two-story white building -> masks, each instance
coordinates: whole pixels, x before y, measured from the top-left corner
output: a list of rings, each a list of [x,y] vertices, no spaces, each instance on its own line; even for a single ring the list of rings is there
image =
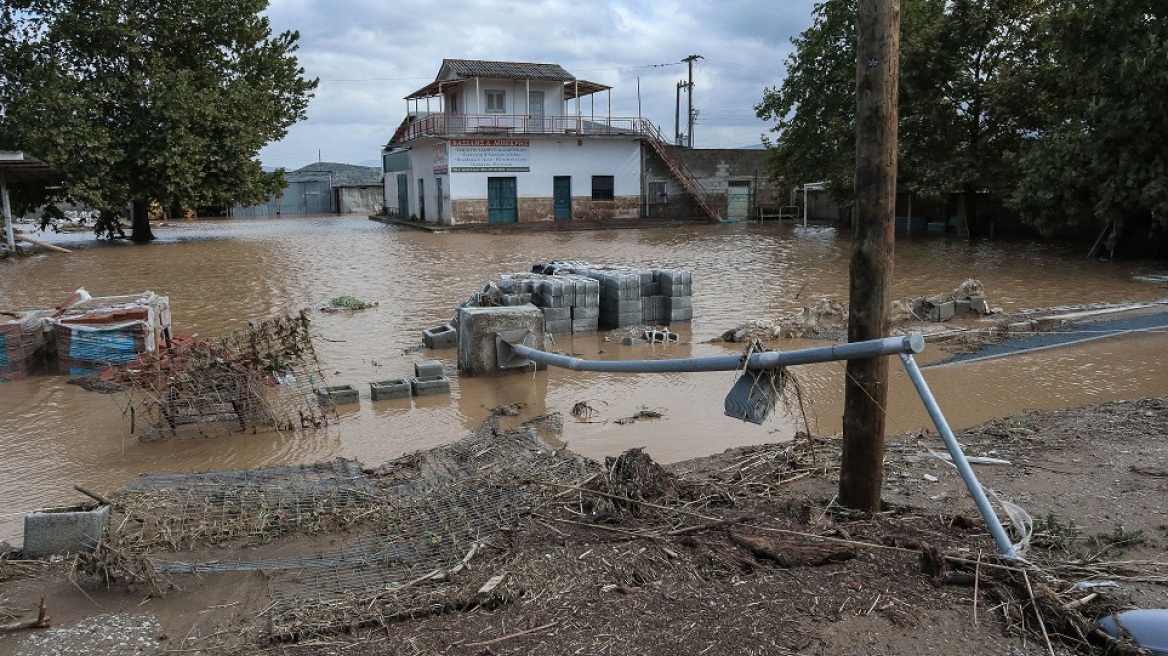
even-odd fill
[[[383,151],[386,208],[391,214],[442,224],[533,222],[576,219],[593,221],[644,216],[646,150],[656,152],[688,188],[690,179],[655,127],[642,118],[612,118],[610,97],[597,115],[597,94],[611,90],[607,86],[578,79],[556,64],[445,59],[435,80],[407,97],[407,115]]]

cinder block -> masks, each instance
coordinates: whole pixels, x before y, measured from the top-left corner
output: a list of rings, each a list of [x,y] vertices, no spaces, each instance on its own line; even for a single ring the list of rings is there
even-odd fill
[[[545,330],[543,312],[538,308],[531,305],[513,307],[459,308],[459,346],[458,370],[464,374],[478,376],[502,375],[514,370],[521,371],[527,367],[506,368],[500,366],[495,338],[502,333],[518,331],[530,333],[528,344],[537,347],[544,345]]]
[[[989,309],[984,295],[969,295],[970,307],[976,313],[984,315],[989,313]]]
[[[692,321],[693,315],[693,309],[680,308],[670,311],[668,318],[669,323],[683,323]]]
[[[599,319],[599,325],[608,328],[626,327],[640,325],[643,321],[641,312],[623,314],[619,313],[615,313],[607,314],[602,312]]]
[[[571,323],[573,333],[582,333],[597,332],[599,328],[599,317],[589,319],[573,320]]]
[[[689,296],[685,296],[683,297],[665,297],[665,306],[668,312],[669,311],[680,309],[692,309],[693,305],[693,299]]]
[[[438,349],[453,348],[457,347],[458,339],[458,334],[456,329],[450,324],[446,324],[433,328],[422,330],[422,337],[424,345],[431,349]]]
[[[90,551],[97,545],[104,536],[108,525],[109,513],[109,505],[102,505],[90,510],[79,507],[58,510],[34,512],[25,515],[24,528],[24,558],[30,559],[40,558],[60,553]]]
[[[569,307],[564,307],[560,308],[541,308],[544,315],[545,322],[571,320],[572,318],[572,309]]]
[[[573,332],[573,323],[570,318],[566,320],[546,321],[545,324],[545,329],[546,333],[554,335],[565,334],[569,334]]]
[[[344,385],[328,386],[318,390],[317,393],[318,402],[322,405],[327,406],[333,406],[359,403],[359,391],[351,385]]]
[[[415,376],[421,378],[426,378],[444,375],[444,368],[442,362],[438,360],[423,360],[414,363]]]
[[[631,300],[602,300],[600,307],[601,313],[620,314],[625,314],[640,313],[642,310],[642,300],[638,297]]]
[[[971,310],[971,305],[969,299],[961,299],[955,301],[955,315],[963,315],[968,314]]]
[[[441,376],[423,377],[417,377],[410,380],[414,396],[426,396],[450,394],[451,388],[449,377]]]
[[[412,386],[410,381],[405,379],[395,379],[383,381],[370,382],[372,400],[400,399],[410,398],[412,394]]]
[[[938,313],[939,321],[947,321],[953,318],[955,311],[955,303],[952,301],[942,302],[938,307]]]
[[[598,319],[600,315],[600,309],[597,307],[582,307],[579,306],[571,308],[571,318],[573,321],[590,320],[588,319],[594,320]]]
[[[641,285],[641,297],[660,295],[660,284],[655,282]]]

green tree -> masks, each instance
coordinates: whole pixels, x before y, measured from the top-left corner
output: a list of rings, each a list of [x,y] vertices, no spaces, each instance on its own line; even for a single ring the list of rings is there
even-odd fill
[[[902,6],[898,188],[927,197],[942,198],[957,191],[963,195],[962,213],[975,218],[978,193],[988,190],[1008,194],[1015,176],[1010,164],[1028,130],[1033,130],[1043,115],[1039,102],[1019,76],[1019,63],[1032,60],[1035,47],[1031,20],[1040,13],[1042,0],[904,0]],[[821,177],[833,185],[836,202],[850,202],[852,171],[854,167],[855,55],[855,0],[828,0],[816,6],[814,26],[793,40],[796,50],[787,61],[788,74],[780,87],[767,89],[756,111],[762,119],[776,121],[771,149],[772,172],[784,183],[793,183],[795,176]]]
[[[1047,234],[1080,222],[1107,219],[1116,221],[1114,247],[1120,242],[1147,244],[1150,230],[1163,240],[1168,220],[1168,107],[1162,102],[1168,91],[1168,8],[1155,0],[1068,0],[1043,23],[1047,55],[1033,63],[1031,77],[1042,92],[1059,100],[1050,115],[1050,128],[1036,132],[1021,151],[1017,167],[1023,173],[1011,199],[1027,219]]]
[[[153,240],[146,212],[152,201],[190,206],[259,202],[284,186],[282,172],[264,173],[257,158],[261,147],[284,136],[289,126],[303,118],[317,80],[306,80],[296,58],[298,32],[273,35],[267,18],[259,14],[267,7],[267,0],[8,0],[0,10],[0,149],[26,150],[65,171],[65,186],[36,201],[68,199],[94,207],[102,212],[94,231],[111,237],[119,229],[117,217],[127,205],[132,207],[134,241]]]
[[[787,75],[779,87],[767,88],[755,110],[760,119],[775,122],[773,138],[763,140],[769,151],[770,173],[781,185],[795,187],[808,182],[827,182],[831,198],[842,207],[851,206],[855,161],[856,0],[828,0],[815,5],[813,26],[792,40],[795,50],[786,60]]]

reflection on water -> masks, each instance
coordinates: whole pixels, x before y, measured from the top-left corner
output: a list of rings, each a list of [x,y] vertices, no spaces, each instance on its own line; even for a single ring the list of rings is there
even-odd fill
[[[214,470],[350,457],[372,463],[460,438],[500,405],[520,403],[524,418],[552,411],[566,415],[565,438],[574,450],[597,458],[642,445],[660,461],[675,461],[742,445],[788,438],[797,427],[794,419],[779,417],[760,427],[724,418],[721,401],[736,377],[733,373],[651,375],[590,373],[559,370],[500,378],[455,380],[451,396],[371,403],[367,382],[410,375],[415,360],[437,357],[453,370],[455,351],[412,353],[423,329],[449,321],[456,303],[500,272],[528,270],[533,263],[559,259],[694,269],[695,320],[681,331],[684,344],[623,346],[594,334],[558,338],[556,349],[588,358],[649,358],[734,354],[737,346],[705,343],[729,328],[754,318],[777,318],[822,297],[846,300],[850,243],[829,229],[772,224],[698,225],[686,228],[522,234],[432,234],[389,227],[360,218],[318,218],[181,223],[157,229],[161,243],[143,246],[94,242],[89,236],[49,235],[47,240],[78,249],[74,255],[45,255],[0,263],[0,309],[51,307],[81,286],[97,296],[151,290],[170,296],[176,331],[213,336],[239,328],[247,318],[291,312],[343,294],[381,302],[378,308],[351,314],[312,314],[320,353],[333,384],[350,383],[363,391],[362,404],[346,408],[330,428],[295,438],[273,433],[144,443],[131,436],[117,398],[87,392],[51,375],[0,386],[0,538],[19,539],[23,511],[73,500],[72,484],[110,491],[140,473]],[[953,426],[961,427],[1020,410],[1168,393],[1168,380],[1154,374],[1168,366],[1162,335],[1145,335],[924,372]],[[899,241],[896,247],[894,297],[918,296],[950,290],[970,276],[983,280],[991,303],[1007,310],[1094,301],[1149,300],[1165,295],[1164,289],[1131,280],[1139,265],[1088,262],[1082,253],[1036,244],[1008,244],[929,238]],[[838,433],[842,409],[843,365],[827,364],[799,368],[813,431]],[[889,431],[917,430],[930,425],[903,371],[893,362]],[[665,418],[620,426],[614,420],[634,415],[641,406],[664,410]],[[580,400],[600,411],[589,423],[575,421],[567,412]],[[920,359],[923,364],[942,355],[932,347]]]

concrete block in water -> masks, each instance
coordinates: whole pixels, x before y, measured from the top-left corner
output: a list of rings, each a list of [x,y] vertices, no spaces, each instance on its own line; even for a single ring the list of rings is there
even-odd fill
[[[457,348],[458,334],[453,325],[448,323],[434,328],[426,329],[422,331],[422,337],[424,345],[428,348],[432,349]]]
[[[971,311],[971,304],[969,299],[961,299],[955,301],[955,315],[959,316],[967,314]]]
[[[458,370],[465,374],[475,376],[488,376],[509,373],[510,369],[525,370],[526,366],[510,367],[500,366],[495,337],[501,333],[514,332],[528,335],[524,343],[539,349],[545,344],[544,315],[540,309],[532,305],[510,307],[468,307],[459,309],[459,325],[460,335],[458,353]]]
[[[349,404],[354,404],[359,402],[359,393],[357,389],[350,384],[325,387],[317,391],[317,397],[320,404],[326,406],[333,406]]]
[[[939,321],[947,321],[953,318],[955,311],[955,304],[952,300],[938,304],[937,308]]]
[[[989,313],[989,309],[984,295],[969,295],[970,306],[971,310],[980,314],[984,315]]]
[[[423,360],[415,363],[414,368],[415,376],[422,378],[429,377],[440,376],[444,375],[444,368],[441,361],[437,360]]]
[[[93,549],[103,537],[107,528],[109,516],[109,506],[103,505],[90,510],[79,507],[56,510],[49,510],[29,513],[25,515],[24,530],[24,557],[28,559],[40,558],[59,553],[88,551]]]
[[[582,333],[597,332],[599,328],[599,320],[597,316],[596,318],[575,320],[574,318],[571,322],[572,333]]]
[[[442,375],[437,376],[423,377],[417,377],[410,380],[414,397],[415,396],[450,395],[451,388],[450,379]]]
[[[569,334],[573,332],[573,323],[571,319],[563,320],[545,321],[545,331],[549,334],[556,335]]]
[[[692,321],[693,316],[693,312],[692,308],[678,308],[670,311],[668,315],[668,323],[683,323]]]
[[[370,382],[372,400],[400,399],[412,397],[412,386],[410,381],[405,379],[395,379],[383,381]]]
[[[689,295],[684,297],[665,297],[666,310],[669,311],[680,309],[693,309],[693,299]]]

